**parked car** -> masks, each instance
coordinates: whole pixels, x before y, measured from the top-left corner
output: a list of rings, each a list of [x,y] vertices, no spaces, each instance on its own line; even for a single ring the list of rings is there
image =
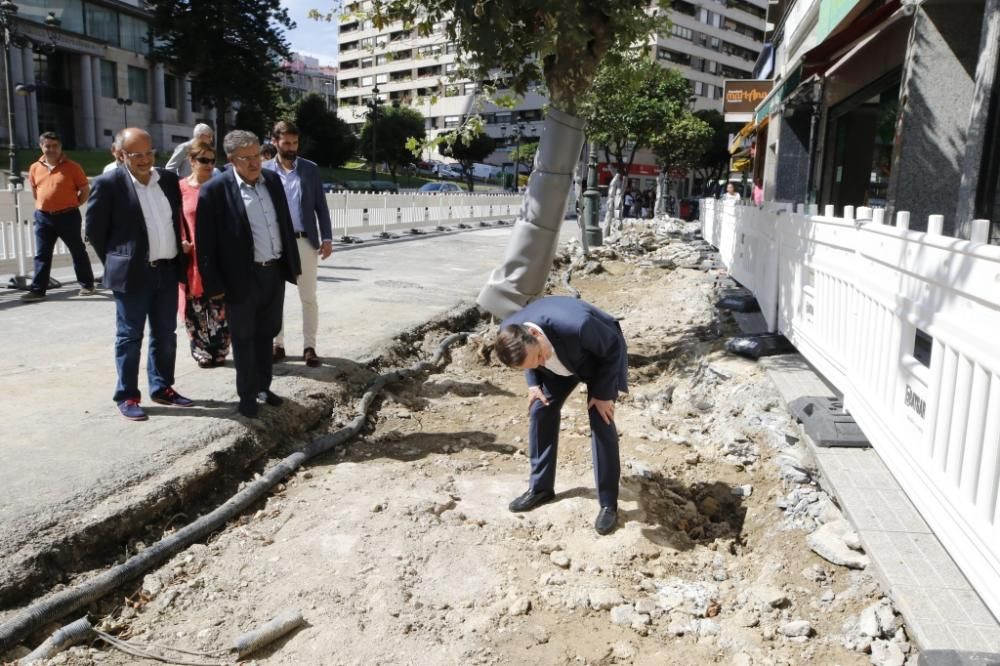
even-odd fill
[[[426,183],[418,189],[418,192],[429,193],[459,193],[463,191],[457,184],[450,182],[437,182],[435,183]]]
[[[438,177],[445,178],[464,179],[464,172],[461,166],[457,164],[442,164],[438,166],[437,173]]]

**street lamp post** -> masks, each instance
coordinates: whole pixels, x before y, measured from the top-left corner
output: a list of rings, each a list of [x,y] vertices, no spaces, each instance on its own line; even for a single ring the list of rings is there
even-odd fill
[[[372,148],[371,180],[374,181],[376,177],[377,154],[377,124],[379,107],[384,103],[379,97],[379,90],[377,85],[372,88],[372,97],[365,104],[369,111],[369,120],[371,124]]]
[[[600,202],[600,193],[597,187],[598,183],[597,164],[597,142],[591,142],[588,162],[587,179],[587,188],[583,194],[584,200],[584,236],[587,247],[601,246],[603,242],[602,233],[599,220]]]
[[[518,122],[513,128],[515,135],[516,146],[515,150],[514,171],[514,191],[519,191],[520,189],[519,181],[520,171],[520,161],[521,157],[520,152],[520,148],[521,140],[525,127],[523,123]]]
[[[127,107],[133,105],[133,100],[130,98],[123,98],[119,97],[116,101],[123,109],[123,127],[128,128],[127,113]]]
[[[36,91],[36,86],[33,84],[26,84],[20,83],[14,86],[15,93],[24,99],[25,109],[25,116],[28,127],[29,140],[30,138],[30,122],[27,121],[30,119],[30,109],[29,96]]]
[[[15,112],[13,102],[14,89],[11,73],[11,47],[21,48],[31,46],[44,53],[52,53],[55,49],[55,30],[60,24],[53,11],[48,12],[44,21],[49,41],[47,44],[36,44],[19,32],[15,21],[18,11],[18,6],[10,0],[1,0],[0,5],[0,30],[3,42],[5,69],[5,87],[7,110],[9,170],[8,181],[8,189],[12,192],[15,212],[15,237],[18,259],[18,274],[9,280],[9,286],[16,289],[27,290],[30,286],[25,274],[25,243],[23,237],[19,193],[23,185],[17,158],[15,139]]]

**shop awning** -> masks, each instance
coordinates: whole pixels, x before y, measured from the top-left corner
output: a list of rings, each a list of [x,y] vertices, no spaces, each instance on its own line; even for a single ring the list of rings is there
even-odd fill
[[[795,69],[778,85],[773,88],[771,92],[756,108],[754,121],[757,125],[761,123],[770,116],[772,106],[779,104],[798,86],[802,76],[802,69],[801,66]]]
[[[891,0],[884,5],[865,15],[826,39],[803,55],[802,68],[804,77],[814,74],[822,74],[843,58],[845,54],[853,52],[876,36],[882,30],[909,13],[905,7],[901,9],[901,0]]]
[[[742,149],[744,141],[755,131],[757,125],[754,121],[750,121],[740,129],[729,146],[729,153],[733,154]]]

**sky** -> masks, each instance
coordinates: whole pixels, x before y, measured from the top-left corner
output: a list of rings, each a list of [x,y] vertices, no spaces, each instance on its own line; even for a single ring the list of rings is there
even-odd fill
[[[291,19],[298,25],[295,29],[287,32],[287,37],[293,50],[319,59],[321,65],[337,65],[337,35],[336,24],[312,20],[307,15],[310,8],[325,13],[333,10],[335,5],[334,0],[282,0],[282,6],[287,9]]]

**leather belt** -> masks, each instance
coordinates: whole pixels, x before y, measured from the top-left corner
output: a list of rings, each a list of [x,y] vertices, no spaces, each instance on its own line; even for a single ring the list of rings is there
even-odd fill
[[[74,211],[78,211],[78,207],[71,207],[53,211],[48,211],[42,210],[43,213],[50,216],[54,216],[69,213]]]
[[[299,238],[308,238],[308,234],[304,232],[294,232],[294,237],[298,239]]]
[[[174,259],[170,258],[171,259],[161,259],[153,261],[147,262],[151,268],[155,268],[168,265],[168,264],[172,263]]]
[[[277,264],[280,259],[271,259],[266,261],[260,262],[254,262],[255,266],[260,267],[269,267]]]

